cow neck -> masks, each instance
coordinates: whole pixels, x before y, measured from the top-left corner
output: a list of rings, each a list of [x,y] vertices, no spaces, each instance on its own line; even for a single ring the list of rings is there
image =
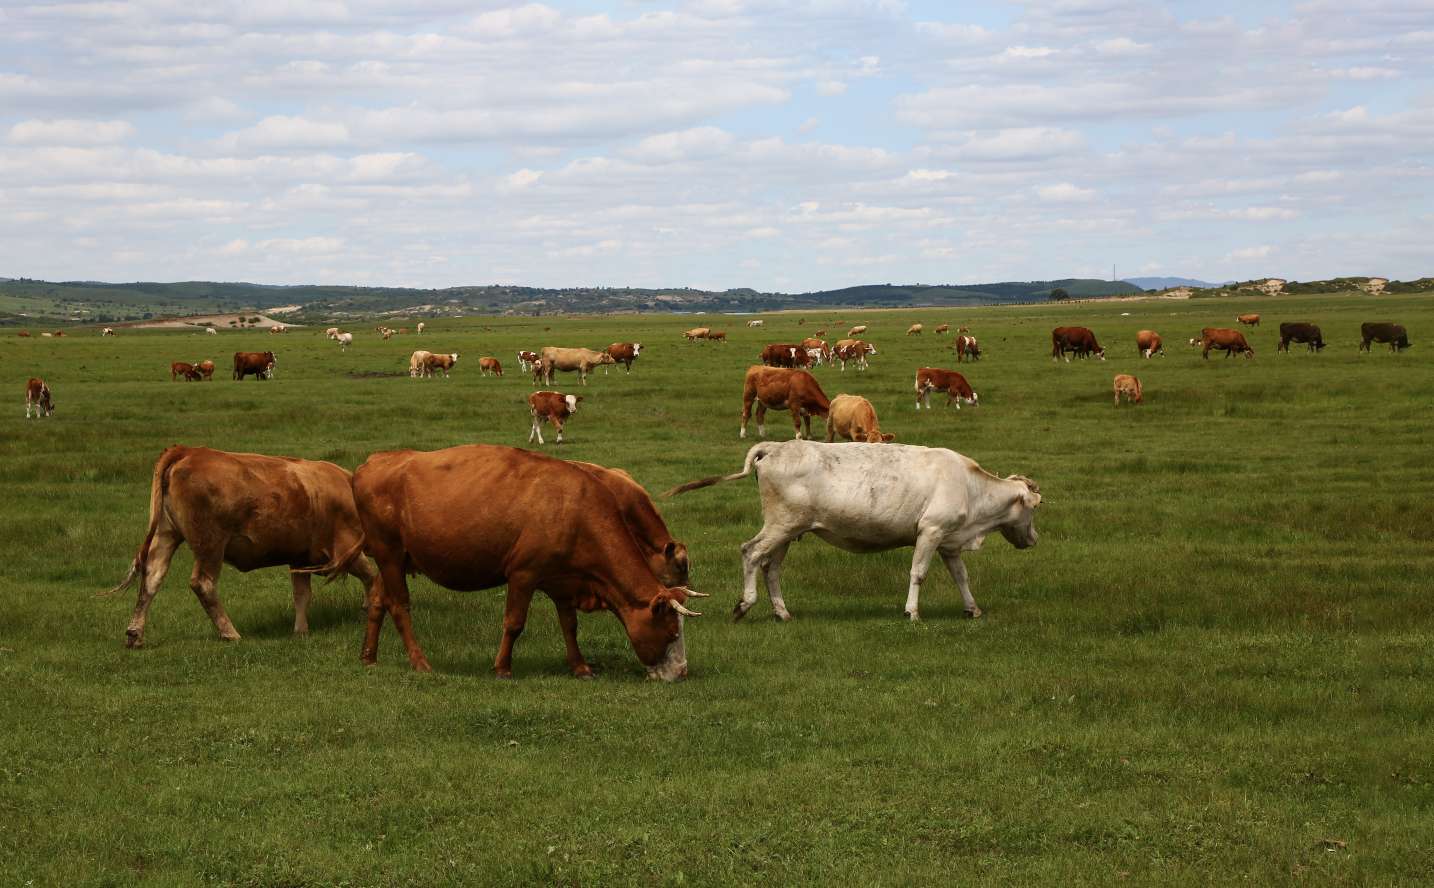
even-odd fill
[[[604,514],[606,528],[611,530],[606,541],[598,544],[603,558],[603,570],[593,571],[593,579],[600,585],[607,587],[608,594],[600,594],[610,607],[622,614],[647,607],[664,588],[654,575],[638,543],[624,521],[615,518],[616,508]]]

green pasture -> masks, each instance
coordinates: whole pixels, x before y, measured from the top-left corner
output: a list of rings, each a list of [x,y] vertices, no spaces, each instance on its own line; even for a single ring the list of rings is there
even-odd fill
[[[347,355],[312,327],[286,333],[78,332],[62,340],[0,336],[4,412],[0,435],[0,883],[17,885],[766,884],[1427,884],[1434,875],[1434,310],[1429,298],[1334,296],[765,315],[765,329],[748,330],[745,317],[464,318],[383,342],[364,324]],[[611,615],[581,617],[582,642],[599,680],[571,680],[553,608],[538,595],[508,683],[492,677],[504,593],[457,593],[414,581],[415,628],[436,673],[413,675],[390,624],[375,668],[359,666],[362,590],[350,579],[317,590],[308,638],[295,638],[285,572],[222,573],[218,591],[244,640],[222,644],[188,588],[189,554],[183,549],[152,609],[144,650],[122,644],[134,593],[96,597],[122,577],[145,531],[151,465],[174,442],[334,461],[352,470],[375,450],[484,442],[526,447],[528,382],[516,365],[517,349],[639,340],[646,346],[633,370],[555,386],[586,397],[555,455],[625,468],[651,491],[739,467],[751,442],[737,439],[742,377],[762,346],[826,328],[832,341],[857,321],[880,350],[868,372],[816,370],[825,392],[865,394],[900,442],[954,448],[1001,475],[1020,472],[1040,482],[1039,546],[1017,552],[996,535],[967,559],[983,619],[963,620],[960,597],[938,561],[928,576],[917,625],[902,618],[910,550],[856,557],[809,538],[793,547],[782,578],[792,623],[772,622],[765,596],[741,624],[727,617],[741,590],[738,548],[762,523],[755,482],[741,481],[658,502],[674,534],[688,543],[707,616],[688,622],[689,680],[650,684]],[[937,323],[968,324],[986,355],[966,370],[981,407],[913,411],[915,367],[956,365]],[[1185,341],[1250,309],[1264,314],[1252,360],[1201,357]],[[1049,329],[1072,322],[1094,328],[1110,359],[1051,363]],[[1279,320],[1314,320],[1330,345],[1322,355],[1274,353]],[[1356,352],[1361,320],[1404,322],[1415,348]],[[406,355],[415,348],[461,353],[452,379],[409,380]],[[58,413],[45,421],[23,421],[22,387],[31,374],[50,381]],[[273,381],[229,380],[233,351],[275,349]],[[168,363],[211,358],[220,366],[213,383],[170,383]],[[1145,405],[1113,408],[1110,381],[1120,371],[1141,376]],[[1165,336],[1166,357],[1140,360],[1134,333],[1149,326]],[[730,344],[684,344],[679,331],[702,324],[729,331]],[[501,358],[506,378],[480,378],[478,357]],[[768,437],[791,438],[787,415],[770,414]]]

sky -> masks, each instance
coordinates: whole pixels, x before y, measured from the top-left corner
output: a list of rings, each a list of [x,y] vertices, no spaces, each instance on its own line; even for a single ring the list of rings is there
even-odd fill
[[[212,280],[436,287],[469,284],[734,288],[800,292],[867,283],[947,283],[1145,275],[1310,280],[1350,274],[1410,279],[1434,272],[1434,0],[938,2],[934,0],[586,0],[516,3],[479,0],[295,0],[0,3],[0,276],[69,280]]]

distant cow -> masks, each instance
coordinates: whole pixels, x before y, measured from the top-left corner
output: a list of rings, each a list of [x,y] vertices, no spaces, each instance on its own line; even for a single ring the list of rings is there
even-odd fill
[[[1227,358],[1234,354],[1243,353],[1247,359],[1254,357],[1254,351],[1239,331],[1228,328],[1203,328],[1201,335],[1202,356],[1207,360],[1210,350],[1215,349],[1224,351]]]
[[[756,406],[757,435],[765,437],[765,417],[768,409],[787,409],[791,411],[796,437],[802,437],[804,423],[806,437],[811,438],[811,419],[813,415],[825,418],[829,416],[830,403],[814,376],[804,370],[753,366],[748,368],[744,381],[743,404],[739,437],[744,439],[754,402]]]
[[[1392,351],[1398,352],[1411,347],[1406,331],[1404,326],[1392,323],[1365,323],[1361,325],[1362,341],[1360,351],[1369,351],[1371,342],[1388,343]]]
[[[27,383],[26,390],[26,418],[39,418],[51,415],[54,411],[54,406],[50,389],[43,379],[36,378],[30,378]]]
[[[531,370],[536,363],[540,360],[540,356],[536,352],[524,350],[520,350],[517,354],[521,371],[527,372]]]
[[[826,442],[832,442],[838,435],[851,441],[862,443],[884,443],[894,440],[894,435],[881,432],[874,406],[864,397],[842,393],[830,401]]]
[[[282,324],[275,324],[270,327],[268,332],[271,334],[284,334],[288,329]]]
[[[801,346],[812,359],[812,363],[817,365],[821,364],[829,359],[829,350],[825,341],[818,338],[806,338],[801,342]]]
[[[486,376],[490,374],[501,378],[503,374],[501,363],[495,357],[480,357],[478,364],[480,369],[480,376]]]
[[[805,348],[799,345],[788,343],[776,343],[765,346],[759,359],[766,366],[790,368],[794,367],[807,368],[812,363]]]
[[[1298,322],[1286,322],[1280,324],[1280,341],[1277,347],[1277,352],[1282,351],[1288,353],[1290,342],[1306,344],[1309,351],[1317,352],[1325,347],[1320,328],[1314,324]]]
[[[428,358],[432,356],[432,352],[425,350],[415,350],[410,356],[409,374],[411,378],[416,378],[428,375]]]
[[[1139,379],[1134,376],[1126,374],[1117,374],[1114,378],[1113,388],[1114,394],[1114,403],[1118,408],[1123,394],[1129,403],[1142,404],[1142,388]]]
[[[202,376],[205,381],[212,381],[216,366],[214,362],[206,359],[195,366]]]
[[[346,352],[347,348],[353,343],[353,334],[346,332],[339,332],[334,338],[341,348],[341,352]]]
[[[781,566],[791,543],[808,532],[848,552],[871,552],[914,545],[905,610],[910,620],[919,620],[919,596],[932,556],[939,553],[960,591],[967,616],[975,618],[982,614],[971,593],[962,554],[980,549],[987,535],[998,532],[1020,550],[1038,543],[1033,516],[1042,499],[1037,484],[1024,476],[995,477],[967,457],[949,450],[898,444],[858,445],[790,441],[760,443],[749,449],[741,472],[683,484],[665,494],[671,495],[757,474],[764,527],[741,547],[744,566],[744,589],[732,615],[740,620],[756,602],[758,575],[763,575],[776,618],[790,620],[780,589]]]
[[[458,352],[449,354],[430,354],[425,361],[425,375],[432,376],[441,371],[446,379],[459,358]]]
[[[848,334],[848,338],[854,338],[859,336],[867,331],[868,327],[867,325],[858,325],[850,328]]]
[[[556,430],[556,443],[562,444],[564,425],[567,419],[576,412],[583,396],[567,395],[553,391],[540,391],[530,394],[528,399],[532,421],[528,442],[532,443],[535,438],[540,445],[545,443],[541,433],[541,422],[550,422]]]
[[[938,334],[942,334],[948,332],[950,328],[950,324],[944,323],[935,328],[934,332]]]
[[[212,327],[207,327],[206,330],[207,335],[217,335],[217,330]]]
[[[336,339],[341,329],[337,327],[330,327],[325,330],[326,337],[331,340]]]
[[[1164,354],[1162,340],[1158,333],[1152,330],[1142,330],[1137,333],[1138,353],[1147,360],[1155,354]]]
[[[607,347],[606,352],[612,358],[614,363],[624,365],[626,373],[630,373],[632,364],[640,355],[643,344],[632,342],[613,343]],[[607,368],[605,364],[603,373],[607,375]]]
[[[17,337],[22,338],[32,338],[32,335],[29,331],[23,330],[16,333]]]
[[[710,329],[705,327],[693,328],[683,332],[682,334],[687,341],[695,341],[708,339],[710,334]]]
[[[1253,326],[1259,326],[1261,317],[1260,314],[1253,313],[1251,314],[1244,314],[1238,315],[1236,319],[1239,324]]]
[[[827,331],[824,329],[820,329],[813,331],[813,337],[820,338],[826,336]]]
[[[1052,332],[1052,360],[1064,358],[1067,363],[1070,359],[1066,352],[1072,353],[1077,357],[1085,358],[1094,355],[1105,361],[1105,350],[1099,345],[1093,332],[1086,327],[1057,327]]]
[[[840,340],[832,350],[832,359],[834,363],[840,362],[840,368],[843,373],[847,362],[854,362],[857,369],[863,371],[868,368],[867,355],[875,356],[878,352],[873,344],[860,340],[848,340]]]
[[[115,332],[112,328],[106,327],[102,331],[102,336],[114,336]]]
[[[923,367],[917,370],[915,379],[916,409],[920,410],[923,405],[928,409],[932,409],[929,400],[930,392],[944,392],[948,395],[946,407],[954,403],[959,411],[962,401],[976,407],[980,400],[964,376],[958,372],[939,368]]]
[[[242,381],[246,376],[253,374],[257,380],[265,380],[271,378],[276,361],[273,351],[264,352],[235,352],[234,357],[234,364],[233,379]]]
[[[756,328],[764,326],[764,320],[750,320],[747,325],[750,328]]]
[[[541,350],[538,370],[541,374],[544,384],[553,385],[555,371],[578,372],[580,384],[586,385],[587,375],[597,366],[615,364],[614,358],[608,353],[585,348],[565,348],[548,346]]]
[[[911,325],[906,332],[906,336],[921,335],[924,329],[923,324],[917,323]]]
[[[707,337],[709,341],[713,341],[727,343],[727,336],[725,331],[710,331]]]
[[[957,361],[961,362],[968,359],[972,361],[980,360],[981,350],[976,338],[967,334],[960,334],[955,337],[954,346]]]
[[[331,463],[176,445],[165,450],[155,464],[150,491],[149,522],[145,537],[125,579],[108,594],[120,592],[139,579],[137,604],[125,634],[128,647],[142,647],[149,606],[164,579],[176,549],[187,541],[194,555],[194,565],[189,584],[223,640],[240,639],[215,591],[219,574],[226,563],[243,572],[266,567],[289,566],[295,609],[294,633],[307,634],[312,573],[332,578],[347,573],[360,579],[372,597],[376,573],[363,554],[364,533],[355,509],[350,473]]]
[[[202,375],[196,365],[185,362],[171,362],[171,382],[175,381],[181,376],[187,381],[197,381],[202,379]]]
[[[416,326],[416,331],[418,334],[422,334],[426,327],[426,322],[419,322]]]

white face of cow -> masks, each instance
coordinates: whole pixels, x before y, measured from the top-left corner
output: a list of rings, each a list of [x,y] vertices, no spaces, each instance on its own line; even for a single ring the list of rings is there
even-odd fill
[[[639,356],[642,348],[642,343],[633,343],[633,351],[634,357]]]
[[[578,400],[577,396],[571,395],[564,395],[567,408],[569,413],[575,413],[578,405]]]
[[[459,358],[458,353],[453,353],[449,355],[452,361],[456,362]]]
[[[1034,546],[1038,541],[1038,535],[1034,525],[1034,512],[1042,498],[1032,482],[1020,476],[1012,476],[1009,480],[1021,482],[1021,489],[1010,505],[1005,519],[999,528],[1002,535],[1016,548],[1023,549]]]
[[[678,635],[667,647],[662,659],[654,665],[647,667],[647,674],[650,679],[672,682],[685,678],[687,674],[687,663],[683,627],[684,617],[678,613]]]

